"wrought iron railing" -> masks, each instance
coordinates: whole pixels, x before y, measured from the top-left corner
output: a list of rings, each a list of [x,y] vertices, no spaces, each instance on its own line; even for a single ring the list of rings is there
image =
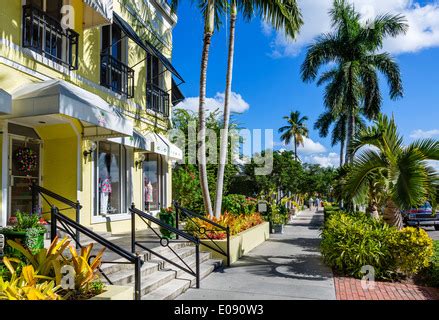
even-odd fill
[[[180,206],[175,200],[174,204],[176,215],[176,229],[180,230],[181,216],[186,220],[186,230],[190,233],[196,234],[200,239],[203,246],[207,247],[225,257],[227,261],[227,266],[230,266],[230,230],[229,226],[225,227],[213,221],[202,215],[193,212]],[[220,234],[223,234],[226,242],[226,250],[219,246],[216,240]],[[202,220],[203,224],[200,223]]]
[[[134,98],[134,70],[108,53],[101,53],[101,85],[105,86],[113,91],[125,96],[128,98]]]
[[[78,70],[78,52],[79,34],[73,30],[68,28],[63,28],[61,23],[41,10],[31,5],[25,5],[23,8],[23,14],[22,39],[23,47],[28,48],[41,54],[47,58],[55,62],[63,65],[67,67],[71,70]]]
[[[83,226],[64,215],[60,213],[59,209],[54,205],[51,209],[51,237],[52,241],[57,236],[59,227],[58,228],[58,223],[62,226],[64,231],[65,231],[71,236],[79,232],[85,235],[97,243],[126,260],[126,262],[122,261],[103,261],[102,264],[108,263],[111,264],[130,264],[134,265],[134,276],[135,282],[134,284],[135,300],[141,300],[141,268],[143,264],[143,260],[137,255],[133,254],[111,242],[87,228]],[[110,279],[100,267],[99,271],[103,277],[107,280],[109,284],[113,284]],[[83,246],[78,243],[81,248]]]
[[[132,253],[135,253],[136,247],[138,247],[161,259],[187,273],[195,277],[196,279],[196,287],[200,288],[200,241],[199,239],[173,227],[158,219],[149,214],[135,208],[134,204],[129,208],[132,216],[131,221],[132,225],[131,236],[132,234],[131,245]],[[177,257],[181,264],[178,263],[166,257],[152,249],[145,246],[144,244],[151,241],[136,241],[136,220],[138,216],[145,224],[150,225],[150,223],[155,224],[180,238],[181,237],[195,245],[195,271],[170,245],[171,243],[180,242],[177,240],[171,240],[161,235],[153,228],[150,229],[158,239],[160,246],[169,249],[170,252]]]
[[[166,117],[169,117],[170,97],[169,93],[165,91],[155,84],[147,83],[147,109],[149,109],[162,114]]]
[[[80,211],[82,207],[78,201],[75,202],[64,197],[40,186],[33,182],[31,186],[32,202],[32,212],[34,213],[47,214],[51,213],[51,209],[54,205],[53,200],[60,202],[64,207],[58,210],[61,211],[75,211],[75,219],[76,223],[80,224]],[[39,210],[39,196],[43,200],[50,209],[46,211]],[[80,242],[80,234],[78,230],[72,237],[76,244],[78,249]],[[62,231],[67,231],[66,229]]]

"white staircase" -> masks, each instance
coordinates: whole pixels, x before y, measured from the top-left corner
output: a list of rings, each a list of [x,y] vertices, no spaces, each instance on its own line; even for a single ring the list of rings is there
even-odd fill
[[[146,251],[139,253],[145,261],[141,269],[141,292],[142,300],[170,300],[174,299],[191,287],[196,287],[196,278],[190,274]],[[183,267],[187,268],[180,258],[194,271],[196,270],[195,246],[185,242],[181,243],[173,243],[169,245],[179,256],[175,255],[169,248],[163,247],[154,248],[155,252]],[[113,285],[134,286],[134,265],[114,264],[103,264],[101,269],[111,281]],[[222,260],[212,259],[210,252],[200,252],[200,279],[204,278],[222,265]],[[121,262],[126,261],[123,259],[118,259],[113,262]],[[103,281],[106,278],[102,277]]]

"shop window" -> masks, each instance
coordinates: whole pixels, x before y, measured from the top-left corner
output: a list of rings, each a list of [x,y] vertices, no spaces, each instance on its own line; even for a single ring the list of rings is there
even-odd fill
[[[159,210],[165,204],[166,190],[165,171],[163,170],[162,157],[156,154],[147,154],[144,162],[143,163],[143,188],[144,210],[149,211],[155,211]]]
[[[107,215],[127,213],[129,204],[131,203],[131,174],[132,150],[127,150],[124,146],[114,143],[102,141],[98,143],[95,168],[96,176],[96,211],[97,215]]]

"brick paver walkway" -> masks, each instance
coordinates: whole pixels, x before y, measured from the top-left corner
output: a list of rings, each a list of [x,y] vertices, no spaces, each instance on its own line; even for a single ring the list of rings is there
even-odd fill
[[[334,277],[337,300],[439,300],[439,289],[431,288],[408,284],[381,282],[375,282],[375,287],[367,289],[366,290],[362,288],[361,281],[357,279],[344,277]]]

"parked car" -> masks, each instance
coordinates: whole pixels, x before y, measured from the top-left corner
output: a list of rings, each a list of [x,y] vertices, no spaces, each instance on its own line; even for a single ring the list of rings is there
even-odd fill
[[[403,218],[406,226],[418,226],[416,227],[425,226],[434,226],[435,230],[439,230],[439,216],[437,212],[433,212],[431,204],[427,201],[424,205],[418,208],[414,208],[409,210],[402,211]]]

